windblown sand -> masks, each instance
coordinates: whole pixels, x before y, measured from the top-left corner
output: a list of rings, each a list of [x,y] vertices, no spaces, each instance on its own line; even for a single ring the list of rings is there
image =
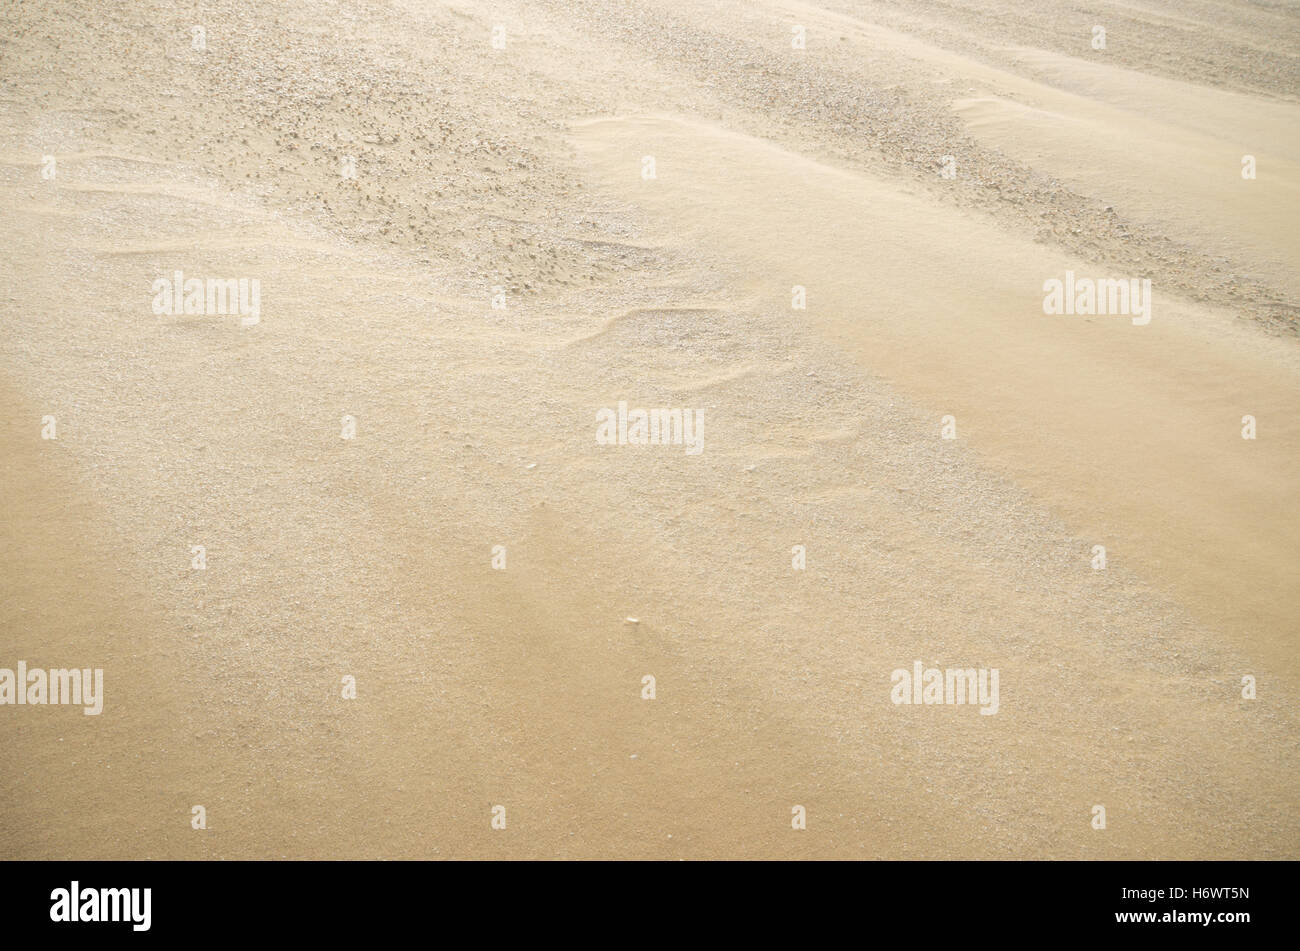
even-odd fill
[[[615,0],[173,2],[40,0],[0,10],[0,411],[0,666],[103,668],[105,709],[0,705],[0,858],[1298,858],[1297,700],[1300,696],[1300,277],[1300,14],[1294,4],[930,2]],[[1152,318],[1043,314],[1043,282],[1065,275],[1152,280]],[[704,448],[598,445],[596,411],[619,404],[699,410]],[[260,317],[154,314],[153,282],[175,273],[260,281]],[[999,669],[1000,707],[893,704],[891,672],[925,666]]]

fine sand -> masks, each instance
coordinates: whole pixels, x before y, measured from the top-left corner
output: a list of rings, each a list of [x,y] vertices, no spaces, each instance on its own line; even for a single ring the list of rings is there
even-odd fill
[[[1294,4],[1157,0],[1078,7],[1060,0],[749,2],[742,0],[284,0],[279,3],[45,0],[0,11],[0,461],[0,668],[102,668],[104,708],[0,704],[0,858],[1299,858],[1300,540],[1300,12]],[[1000,706],[894,704],[890,675],[919,661],[937,668],[997,668]],[[597,411],[619,405],[697,409],[704,448],[597,444]],[[1151,318],[1043,313],[1044,281],[1078,277],[1151,280]],[[260,316],[154,313],[154,280],[185,276],[259,280]]]

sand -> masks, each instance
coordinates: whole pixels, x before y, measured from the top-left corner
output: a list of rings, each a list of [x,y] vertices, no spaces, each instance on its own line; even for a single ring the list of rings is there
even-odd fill
[[[102,668],[105,709],[0,704],[0,858],[1297,858],[1298,497],[1300,116],[1294,9],[1232,3],[1049,4],[551,0],[500,2],[79,3],[50,0],[0,11],[1,471],[0,666]],[[1043,282],[1066,275],[1152,281],[1152,317],[1043,313]],[[923,665],[1000,671],[999,707],[894,704],[891,676]],[[598,444],[597,413],[620,405],[698,410],[704,446]],[[259,280],[260,315],[154,313],[154,280],[185,276]]]

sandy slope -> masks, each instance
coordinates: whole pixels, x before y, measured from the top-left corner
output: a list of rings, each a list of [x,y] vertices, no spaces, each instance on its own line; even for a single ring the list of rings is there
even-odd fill
[[[635,2],[205,4],[206,52],[189,48],[194,12],[143,0],[94,11],[55,1],[5,11],[0,189],[5,258],[0,662],[105,667],[106,713],[0,706],[0,855],[7,857],[1295,857],[1295,814],[1297,353],[1293,334],[1297,129],[1276,13],[1240,4],[1182,13],[1218,24],[1218,45],[1170,26],[1111,31],[1117,56],[1101,60],[1050,11],[1013,17],[995,5]],[[150,281],[173,271],[261,278],[263,320],[152,315]],[[1065,272],[1154,279],[1154,321],[1043,315],[1041,284]],[[913,662],[1001,669],[1001,711],[892,705],[889,673]],[[595,413],[620,401],[703,410],[706,451],[596,445]],[[1259,59],[1255,77],[1215,64],[1245,48]],[[1242,153],[1259,156],[1259,180],[1239,179]],[[808,26],[808,50],[789,50],[790,24]],[[207,546],[208,570],[188,570],[192,544]],[[1243,673],[1259,678],[1259,700],[1239,698]],[[808,830],[790,830],[791,805],[808,807]],[[58,441],[38,438],[45,414],[59,417]],[[190,830],[191,805],[207,806],[209,829]],[[939,439],[942,415],[955,415],[960,439]],[[793,284],[808,287],[808,310],[790,310]],[[791,546],[807,546],[808,570],[791,571]],[[1257,441],[1238,436],[1245,413],[1260,420]],[[1108,570],[1090,568],[1092,545],[1108,546]],[[342,675],[358,678],[358,700],[339,698]],[[507,830],[488,826],[496,803],[508,806]],[[954,182],[936,173],[946,154],[959,159]],[[657,700],[639,699],[644,674],[657,677]],[[1108,808],[1107,831],[1088,825],[1096,803]],[[357,419],[357,439],[339,439],[343,414]],[[59,159],[54,182],[38,174],[45,154]]]
[[[1124,533],[1123,559],[1194,601],[1289,675],[1298,672],[1289,627],[1299,605],[1287,581],[1300,558],[1300,537],[1275,509],[1297,503],[1294,475],[1300,444],[1289,410],[1300,403],[1295,353],[1261,346],[1259,339],[1183,302],[1158,297],[1159,317],[1148,326],[1133,326],[1129,317],[1043,318],[1040,283],[1025,275],[1093,274],[1087,263],[902,193],[893,184],[826,167],[748,139],[675,119],[592,122],[595,157],[611,180],[628,182],[628,164],[652,146],[660,174],[655,184],[633,183],[654,218],[707,247],[726,247],[747,270],[745,284],[757,300],[780,301],[796,283],[810,289],[809,319],[876,373],[961,421],[972,444],[1101,540]],[[1248,408],[1278,424],[1267,441],[1241,446],[1240,418]]]

